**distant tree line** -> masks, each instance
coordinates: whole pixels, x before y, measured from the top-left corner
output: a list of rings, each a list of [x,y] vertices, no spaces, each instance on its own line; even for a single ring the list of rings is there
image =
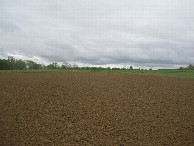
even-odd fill
[[[192,64],[191,64],[185,68],[181,67],[178,69],[182,70],[186,70],[184,69],[190,70],[194,70],[194,65]]]
[[[127,68],[114,68],[106,67],[108,68],[98,67],[80,67],[77,65],[76,64],[72,65],[70,63],[66,62],[64,62],[61,66],[56,62],[54,62],[48,65],[47,66],[43,64],[39,64],[31,60],[29,60],[15,59],[14,57],[10,56],[9,55],[8,59],[0,59],[0,70],[22,70],[31,69],[29,70],[38,69],[68,69],[85,70],[118,70],[122,69],[123,70],[127,70]],[[134,67],[130,66],[129,70],[133,70],[133,68]]]
[[[31,69],[29,70],[38,69],[67,69],[84,70],[134,70],[133,67],[131,66],[128,68],[114,68],[106,67],[108,68],[98,67],[80,67],[77,65],[76,64],[72,65],[70,63],[66,62],[65,62],[61,65],[60,65],[56,62],[54,62],[48,65],[47,66],[43,64],[39,64],[31,60],[29,60],[15,59],[14,57],[10,56],[9,55],[8,59],[0,59],[0,70],[22,70]],[[180,70],[189,69],[194,69],[194,65],[190,64],[189,66],[185,68],[181,67],[179,68]],[[134,69],[137,70],[144,70],[139,68],[140,69]],[[152,70],[151,68],[148,70]]]
[[[18,60],[12,57],[8,57],[8,59],[0,59],[0,69],[3,70],[15,70],[20,69],[18,70],[26,69],[26,63],[22,60],[20,59]]]
[[[20,59],[16,59],[13,57],[8,57],[8,59],[0,59],[0,70],[17,70],[32,69],[41,69],[45,67],[44,65],[38,64],[37,63],[30,60],[25,60],[25,61]]]

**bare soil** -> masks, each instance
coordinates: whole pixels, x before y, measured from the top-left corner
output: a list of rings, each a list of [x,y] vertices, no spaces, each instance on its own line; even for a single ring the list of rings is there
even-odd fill
[[[194,145],[194,79],[173,78],[165,77],[138,75],[133,75],[118,73],[85,73],[67,72],[65,73],[30,73],[0,74],[0,145],[19,145],[91,145],[156,145]]]

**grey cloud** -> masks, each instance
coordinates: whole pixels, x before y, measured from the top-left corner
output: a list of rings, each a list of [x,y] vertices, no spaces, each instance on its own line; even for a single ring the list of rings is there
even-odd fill
[[[83,64],[103,65],[108,64],[117,65],[132,64],[138,66],[165,67],[175,67],[178,65],[186,65],[194,62],[194,58],[192,54],[194,54],[194,29],[193,25],[194,21],[194,2],[191,0],[170,0],[135,0],[124,0],[120,1],[116,0],[100,0],[96,1],[86,0],[78,1],[80,0],[57,0],[55,1],[49,0],[45,2],[38,0],[29,1],[21,0],[16,1],[12,0],[2,0],[3,5],[0,6],[0,30],[1,34],[0,47],[0,56],[6,57],[10,54],[17,56],[25,56],[31,58],[37,56],[43,61],[47,60],[46,63],[56,61],[60,62],[67,61],[77,62]]]

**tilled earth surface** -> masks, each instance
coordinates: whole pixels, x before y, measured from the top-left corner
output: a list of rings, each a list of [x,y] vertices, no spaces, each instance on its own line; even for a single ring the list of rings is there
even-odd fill
[[[0,74],[0,145],[93,145],[178,145],[194,145],[194,79],[173,78],[142,75],[136,75],[109,73],[69,73],[29,73],[7,74]]]

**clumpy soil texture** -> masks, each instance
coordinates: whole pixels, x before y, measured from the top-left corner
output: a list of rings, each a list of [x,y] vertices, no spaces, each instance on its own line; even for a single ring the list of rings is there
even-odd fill
[[[109,73],[76,73],[68,72],[66,73],[34,73],[0,74],[0,145],[85,145],[170,145],[194,145],[194,79],[173,78],[142,75],[136,75]]]

